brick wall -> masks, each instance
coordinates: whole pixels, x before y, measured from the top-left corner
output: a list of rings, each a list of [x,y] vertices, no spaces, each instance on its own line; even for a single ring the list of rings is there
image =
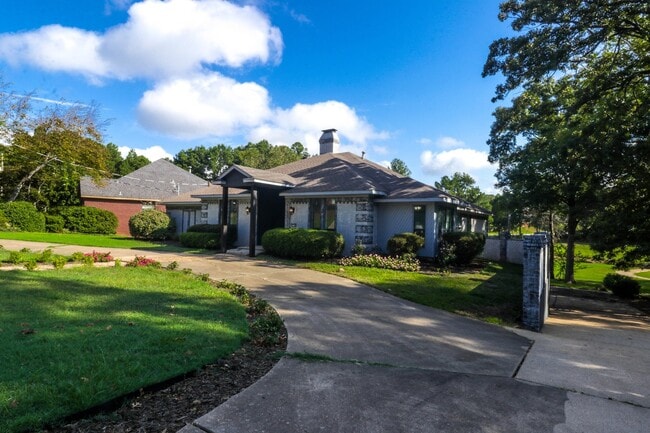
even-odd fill
[[[93,207],[110,211],[114,213],[118,220],[117,234],[130,236],[128,224],[130,217],[142,211],[143,204],[141,201],[121,200],[84,199],[82,203],[86,206]],[[166,209],[164,205],[156,205],[156,209],[164,212]]]

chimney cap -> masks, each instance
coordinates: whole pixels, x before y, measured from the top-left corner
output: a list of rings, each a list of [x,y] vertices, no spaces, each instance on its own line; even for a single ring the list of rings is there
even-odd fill
[[[337,129],[333,128],[329,129],[325,129],[321,131],[324,133],[333,132],[337,132]]]

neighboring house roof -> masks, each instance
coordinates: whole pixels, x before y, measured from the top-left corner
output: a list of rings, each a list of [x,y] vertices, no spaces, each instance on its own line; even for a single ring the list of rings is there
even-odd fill
[[[91,177],[83,177],[80,182],[80,194],[82,198],[108,198],[120,200],[162,201],[168,198],[172,199],[175,197],[208,186],[207,182],[164,159],[160,159],[117,179],[109,179],[96,183]]]

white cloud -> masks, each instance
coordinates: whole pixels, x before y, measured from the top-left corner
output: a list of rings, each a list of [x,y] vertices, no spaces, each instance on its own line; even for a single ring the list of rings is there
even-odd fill
[[[175,0],[150,0],[130,5],[128,22],[111,28],[103,34],[57,25],[44,26],[34,31],[0,35],[0,57],[12,64],[29,64],[46,70],[79,73],[95,81],[105,78],[127,79],[141,77],[162,78],[199,71],[206,65],[220,65],[239,67],[250,61],[268,62],[280,60],[283,46],[281,33],[277,27],[272,26],[267,16],[253,6],[238,6],[225,1]]]
[[[435,143],[438,148],[447,149],[452,149],[465,147],[465,143],[461,140],[455,138],[453,137],[445,136],[437,139]]]
[[[216,73],[196,74],[190,78],[173,79],[159,84],[144,94],[138,106],[138,120],[146,128],[176,137],[195,138],[210,136],[224,136],[231,135],[256,126],[270,117],[268,90],[254,83],[240,83]]]
[[[424,173],[438,175],[448,175],[457,172],[469,172],[476,170],[492,167],[487,159],[489,155],[485,152],[467,148],[460,148],[436,153],[428,150],[421,153],[420,159]]]
[[[431,138],[422,137],[424,138],[420,138],[417,142],[422,145],[427,146],[433,144],[433,140],[429,139]]]
[[[425,174],[433,176],[438,180],[443,176],[452,176],[455,172],[468,173],[473,177],[483,192],[490,193],[494,191],[495,175],[495,166],[488,162],[488,153],[468,148],[459,148],[438,152],[433,152],[428,150],[421,153],[420,160],[422,169]]]
[[[123,158],[127,156],[130,150],[134,150],[136,154],[147,157],[151,162],[155,161],[159,159],[166,158],[173,159],[173,156],[160,146],[155,145],[144,149],[138,148],[131,148],[126,146],[122,146],[118,147],[118,149]]]
[[[249,134],[249,140],[254,141],[265,139],[276,145],[289,145],[298,140],[306,146],[310,154],[318,154],[320,133],[322,129],[337,128],[342,142],[340,148],[334,151],[350,151],[358,153],[365,148],[369,140],[380,140],[388,138],[388,133],[375,131],[374,127],[356,113],[354,109],[339,101],[328,101],[312,104],[297,104],[289,109],[276,109],[269,121],[251,130]]]

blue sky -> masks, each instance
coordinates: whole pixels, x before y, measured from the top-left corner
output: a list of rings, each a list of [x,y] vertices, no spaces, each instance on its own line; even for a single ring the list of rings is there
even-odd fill
[[[234,146],[266,139],[275,144],[304,143],[312,154],[317,152],[320,129],[337,128],[341,138],[341,151],[365,152],[368,158],[381,163],[398,157],[407,163],[414,178],[430,184],[459,170],[472,174],[484,191],[493,191],[495,168],[487,163],[487,140],[495,106],[490,100],[500,77],[482,78],[481,73],[491,41],[512,34],[507,24],[497,21],[499,0],[473,0],[451,1],[416,0],[406,3],[359,0],[297,1],[267,0],[228,2],[217,0],[152,0],[137,2],[126,0],[51,0],[45,8],[42,0],[5,2],[0,20],[0,75],[17,92],[32,93],[45,100],[99,104],[103,120],[109,120],[104,141],[116,143],[125,153],[130,147],[152,159],[175,155],[178,151],[200,145],[228,144]]]

